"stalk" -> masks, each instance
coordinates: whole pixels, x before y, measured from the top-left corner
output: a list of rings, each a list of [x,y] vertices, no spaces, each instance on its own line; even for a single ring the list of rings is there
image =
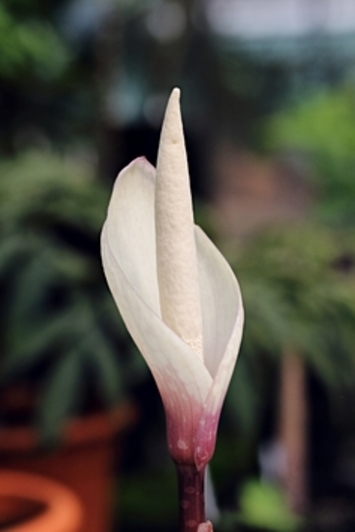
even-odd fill
[[[206,522],[205,511],[204,483],[205,477],[205,469],[198,471],[194,464],[176,464],[178,480],[179,500],[180,524],[180,532],[212,532],[212,526],[210,522]]]

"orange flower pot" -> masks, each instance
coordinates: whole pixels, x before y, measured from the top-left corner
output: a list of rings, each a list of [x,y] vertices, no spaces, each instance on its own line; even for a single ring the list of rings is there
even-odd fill
[[[0,475],[0,529],[9,532],[77,532],[81,524],[83,513],[82,505],[72,491],[53,481],[41,476],[7,470],[1,470]]]
[[[25,427],[0,427],[0,467],[42,475],[50,478],[71,489],[78,497],[84,508],[83,522],[78,532],[109,532],[112,522],[112,507],[111,503],[113,478],[113,466],[120,454],[122,445],[122,432],[136,419],[136,410],[130,405],[123,405],[111,414],[97,414],[73,420],[69,422],[64,431],[61,445],[52,452],[46,452],[40,449],[38,435],[33,428]]]

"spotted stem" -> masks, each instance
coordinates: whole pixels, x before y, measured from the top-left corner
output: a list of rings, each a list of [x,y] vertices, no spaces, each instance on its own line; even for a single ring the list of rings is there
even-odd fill
[[[204,485],[205,473],[205,469],[198,471],[195,465],[191,464],[176,464],[178,478],[179,500],[180,522],[180,532],[202,532],[206,531],[213,532],[212,526],[210,522],[206,522],[205,511]]]

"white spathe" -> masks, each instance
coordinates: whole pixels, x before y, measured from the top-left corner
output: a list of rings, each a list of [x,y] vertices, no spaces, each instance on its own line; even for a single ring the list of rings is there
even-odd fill
[[[176,88],[171,95],[164,120],[158,158],[157,172],[144,158],[136,159],[120,173],[115,183],[102,234],[102,256],[104,269],[111,292],[130,333],[153,373],[164,403],[167,419],[169,451],[177,462],[195,462],[201,469],[213,454],[219,415],[235,364],[241,340],[243,323],[243,309],[239,287],[231,268],[217,249],[200,228],[193,225],[192,205],[189,185],[188,170],[179,105],[179,92]]]

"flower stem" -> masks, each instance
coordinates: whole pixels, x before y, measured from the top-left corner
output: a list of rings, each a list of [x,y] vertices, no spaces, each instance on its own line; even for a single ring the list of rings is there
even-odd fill
[[[197,532],[199,525],[205,523],[205,510],[204,487],[205,470],[198,471],[195,465],[187,464],[176,464],[178,478],[179,500],[180,522],[180,532]]]

